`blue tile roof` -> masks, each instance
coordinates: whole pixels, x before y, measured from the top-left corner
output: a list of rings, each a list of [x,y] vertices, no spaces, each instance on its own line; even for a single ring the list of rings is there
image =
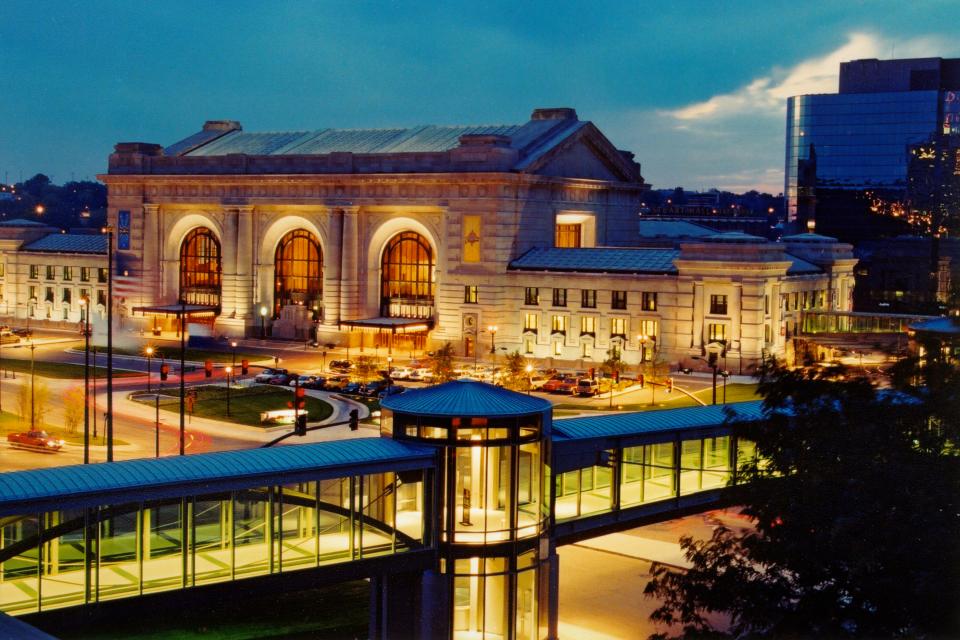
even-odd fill
[[[731,411],[734,420],[744,421],[757,420],[763,417],[762,401],[754,401],[722,405],[712,405],[666,410],[553,420],[553,437],[573,440],[636,435],[719,425],[724,423],[727,417],[726,409]]]
[[[787,259],[792,260],[792,265],[787,270],[787,275],[798,275],[820,273],[824,270],[813,264],[790,254],[785,254]]]
[[[421,415],[444,416],[466,416],[509,417],[543,412],[551,409],[552,404],[544,399],[507,390],[487,383],[464,379],[420,389],[412,390],[383,399],[380,405],[394,411]]]
[[[359,438],[321,443],[219,452],[196,455],[145,459],[0,473],[0,512],[9,513],[20,504],[87,496],[92,498],[111,493],[130,491],[130,500],[136,500],[137,493],[166,487],[175,489],[180,496],[212,489],[220,481],[236,481],[246,478],[253,482],[264,476],[272,476],[274,482],[281,482],[284,476],[310,471],[349,468],[349,473],[359,473],[358,467],[380,463],[394,464],[411,460],[422,461],[422,467],[431,467],[434,450],[383,438]]]
[[[55,233],[43,237],[21,248],[22,251],[61,253],[73,253],[102,254],[107,255],[107,236],[100,234],[69,234]]]
[[[704,237],[716,234],[715,230],[704,226],[680,220],[641,219],[639,223],[639,235],[645,238],[660,237],[677,238]]]
[[[533,248],[510,263],[509,269],[516,270],[588,272],[595,273],[641,273],[674,274],[678,271],[672,262],[680,256],[680,250],[663,248]]]

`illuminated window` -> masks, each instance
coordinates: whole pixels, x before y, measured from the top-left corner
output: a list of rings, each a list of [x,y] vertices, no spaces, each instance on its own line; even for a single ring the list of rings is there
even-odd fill
[[[710,314],[717,315],[727,315],[727,295],[710,295]]]
[[[611,297],[611,309],[624,310],[627,308],[627,291],[613,291]]]
[[[726,325],[721,323],[712,323],[708,325],[708,340],[711,342],[726,342]]]
[[[553,306],[558,307],[565,307],[567,303],[567,289],[561,288],[554,288],[553,291],[552,302]]]
[[[526,313],[524,317],[524,330],[536,332],[539,326],[539,314],[535,313]]]
[[[69,266],[63,266],[62,269],[63,281],[71,281],[73,276],[73,268]]]
[[[90,279],[90,267],[80,267],[80,280],[83,282],[88,282]]]
[[[596,318],[593,316],[581,316],[580,321],[580,331],[581,335],[588,335],[595,336],[596,330]]]
[[[764,325],[764,341],[767,345],[772,342],[772,333],[770,325]]]
[[[556,224],[555,245],[558,248],[576,248],[581,247],[582,229],[582,224]]]
[[[534,353],[534,349],[535,343],[533,338],[524,338],[524,351],[526,354],[530,354]]]
[[[200,227],[190,230],[180,247],[180,288],[179,303],[220,306],[221,284],[221,250],[220,243],[209,229]]]
[[[626,320],[623,318],[611,318],[611,326],[610,333],[611,337],[617,336],[625,338],[626,336]]]
[[[431,247],[425,238],[416,232],[402,232],[390,240],[383,254],[381,266],[381,304],[380,315],[386,317],[412,317],[427,318],[433,316],[433,310],[435,289],[434,274],[434,262]]]
[[[582,290],[581,303],[581,308],[596,308],[596,290]]]
[[[317,238],[307,230],[299,229],[287,233],[278,244],[275,255],[274,317],[279,317],[282,308],[289,305],[305,306],[309,309],[314,320],[319,319],[319,309],[322,296],[322,271],[323,267],[322,252]]]
[[[567,316],[559,315],[553,315],[552,318],[551,329],[553,333],[566,333],[567,327]]]
[[[464,304],[478,304],[478,287],[475,285],[466,285],[464,288]]]
[[[562,350],[563,344],[561,340],[556,340],[554,343],[554,355],[557,356],[561,356],[562,354]]]
[[[642,303],[641,308],[645,311],[657,311],[657,292],[642,292]]]
[[[524,305],[539,305],[540,300],[539,297],[539,292],[538,288],[529,287],[525,288],[525,292]]]
[[[106,283],[108,278],[108,270],[105,268],[98,268],[98,283]]]
[[[658,320],[640,320],[638,330],[639,334],[648,336],[650,338],[655,340],[658,335]]]

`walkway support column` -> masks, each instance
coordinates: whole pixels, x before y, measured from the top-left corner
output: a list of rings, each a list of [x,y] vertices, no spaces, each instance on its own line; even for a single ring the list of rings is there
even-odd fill
[[[343,210],[342,245],[340,291],[340,321],[356,319],[360,304],[360,284],[358,280],[360,253],[359,248],[358,207],[350,207]]]
[[[415,637],[417,621],[430,616],[429,612],[424,613],[419,610],[419,592],[421,580],[421,573],[391,574],[372,577],[370,583],[370,618],[369,639],[374,640],[386,640]],[[428,639],[439,636],[421,636]]]
[[[328,327],[336,327],[340,321],[341,273],[343,230],[343,210],[334,208],[329,215],[329,236],[326,245],[326,252],[323,258],[323,299],[324,311],[323,324]]]

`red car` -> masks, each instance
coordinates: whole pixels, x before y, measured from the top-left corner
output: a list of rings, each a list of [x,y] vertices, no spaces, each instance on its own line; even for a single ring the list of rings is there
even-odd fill
[[[560,375],[554,375],[541,386],[541,390],[545,392],[552,393],[556,392],[559,388],[560,384],[564,381],[564,376]]]
[[[11,446],[51,453],[61,450],[64,444],[64,440],[52,438],[44,431],[37,430],[23,433],[14,433],[8,434],[7,439]]]

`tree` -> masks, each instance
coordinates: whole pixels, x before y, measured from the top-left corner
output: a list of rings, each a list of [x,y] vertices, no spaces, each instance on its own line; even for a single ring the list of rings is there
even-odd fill
[[[764,397],[765,418],[754,424],[734,424],[735,436],[755,442],[759,462],[748,462],[738,471],[745,482],[731,489],[733,499],[755,523],[755,529],[738,535],[719,527],[709,541],[681,540],[692,569],[682,572],[664,567],[656,568],[645,593],[663,602],[650,618],[682,627],[687,637],[817,637],[960,636],[960,571],[960,461],[955,446],[960,430],[960,377],[955,369],[919,372],[911,380],[936,383],[879,392],[864,378],[848,378],[842,367],[816,372],[790,371],[774,363],[762,367],[759,391]],[[730,616],[727,631],[712,629],[706,615],[720,612]]]
[[[378,366],[376,360],[370,356],[360,356],[356,358],[355,365],[355,372],[357,377],[363,382],[368,382],[377,377]]]
[[[528,375],[526,371],[527,361],[525,357],[517,350],[506,354],[505,358],[506,362],[506,375],[503,380],[503,385],[509,389],[520,390],[526,390],[529,383]]]
[[[78,386],[68,390],[64,396],[64,420],[65,426],[70,433],[75,433],[79,425],[83,418],[85,398],[83,388]]]
[[[25,376],[21,378],[21,383],[17,389],[17,401],[18,411],[21,421],[25,421],[29,422],[30,416],[31,399],[30,392],[30,384],[29,379]]]
[[[436,382],[446,382],[453,379],[454,375],[453,370],[453,347],[451,343],[447,341],[441,348],[436,351],[431,364],[432,373]]]

